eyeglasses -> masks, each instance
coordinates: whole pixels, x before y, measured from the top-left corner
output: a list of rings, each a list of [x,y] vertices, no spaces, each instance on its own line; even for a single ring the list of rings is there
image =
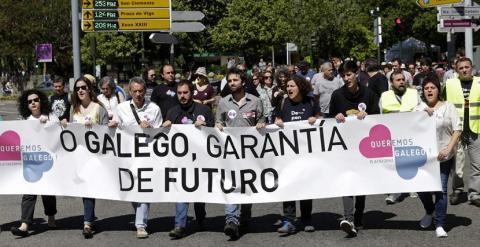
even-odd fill
[[[38,102],[36,103],[40,102],[40,98],[36,97],[38,98],[30,99],[32,100],[27,100],[28,104],[30,104],[34,102]]]
[[[79,86],[75,87],[75,91],[79,91],[81,88],[81,90],[86,91],[88,88],[88,86],[84,85],[83,86]]]
[[[272,76],[264,76],[264,79],[272,79]]]

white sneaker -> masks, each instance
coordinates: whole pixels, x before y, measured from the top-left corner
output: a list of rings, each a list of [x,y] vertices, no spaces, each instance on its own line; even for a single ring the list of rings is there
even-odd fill
[[[356,237],[357,235],[357,230],[356,230],[353,222],[346,220],[342,220],[340,224],[340,228],[345,232],[351,237]]]
[[[432,220],[433,218],[431,214],[426,214],[420,221],[420,225],[422,228],[426,228],[430,227],[431,223],[432,225]]]
[[[448,235],[443,228],[444,227],[437,227],[435,231],[436,232],[436,236],[439,238],[444,238],[448,237]]]

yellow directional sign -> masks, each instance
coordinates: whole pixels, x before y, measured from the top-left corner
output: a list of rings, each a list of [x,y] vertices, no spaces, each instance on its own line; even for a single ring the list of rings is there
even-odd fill
[[[170,0],[82,0],[82,5],[84,9],[108,9],[129,8],[170,8]]]
[[[462,0],[417,0],[417,5],[423,8],[434,7],[442,5],[460,3],[464,1]]]
[[[98,20],[90,21],[84,20],[82,27],[83,31],[88,32],[92,32],[105,31],[103,32],[112,31],[146,31],[150,30],[161,31],[170,31],[170,19],[119,19],[117,20]]]
[[[126,19],[170,19],[170,13],[169,9],[163,8],[151,8],[149,9],[127,9],[109,10],[83,9],[82,12],[83,20],[105,20]]]
[[[82,30],[87,31],[85,32],[92,31],[94,30],[94,26],[92,21],[83,21]]]

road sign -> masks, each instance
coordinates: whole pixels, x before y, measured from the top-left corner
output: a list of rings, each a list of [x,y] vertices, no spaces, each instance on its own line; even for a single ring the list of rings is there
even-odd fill
[[[108,9],[129,8],[170,8],[170,0],[82,0],[83,4],[83,9]]]
[[[177,38],[175,36],[165,33],[152,33],[149,37],[152,43],[163,44],[173,44],[175,45],[179,43]]]
[[[171,31],[174,32],[199,32],[204,30],[205,28],[205,27],[202,23],[198,22],[173,22],[171,26]]]
[[[205,16],[202,12],[198,11],[172,11],[172,21],[198,21],[202,20]]]
[[[456,27],[465,28],[473,28],[477,29],[480,28],[480,26],[476,23],[471,21],[471,20],[466,19],[464,20],[441,20],[441,26],[445,28],[458,28]]]
[[[82,30],[86,32],[129,31],[162,31],[169,32],[171,25],[171,0],[82,0],[83,7],[82,12]]]
[[[170,13],[169,9],[163,8],[153,8],[151,9],[116,9],[110,10],[88,9],[83,9],[82,14],[83,20],[105,20],[128,19],[170,19]]]
[[[475,7],[471,6],[473,7],[441,7],[439,8],[439,12],[441,16],[466,16],[473,17],[477,18],[480,17],[480,7]]]
[[[417,5],[423,8],[434,7],[442,5],[451,4],[453,4],[463,2],[463,0],[417,0]]]
[[[115,21],[107,20],[94,20],[96,21],[87,20],[83,21],[82,29],[86,32],[109,31],[132,31],[155,30],[170,30],[170,21],[165,19],[120,19]]]

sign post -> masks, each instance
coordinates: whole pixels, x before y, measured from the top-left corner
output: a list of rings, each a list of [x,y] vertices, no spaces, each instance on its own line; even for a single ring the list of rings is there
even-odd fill
[[[159,31],[170,32],[171,28],[171,0],[82,0],[83,5],[82,14],[82,30],[86,32],[108,32],[145,31]]]
[[[442,5],[460,3],[464,1],[462,0],[417,0],[416,2],[419,7],[424,8],[434,7]]]

